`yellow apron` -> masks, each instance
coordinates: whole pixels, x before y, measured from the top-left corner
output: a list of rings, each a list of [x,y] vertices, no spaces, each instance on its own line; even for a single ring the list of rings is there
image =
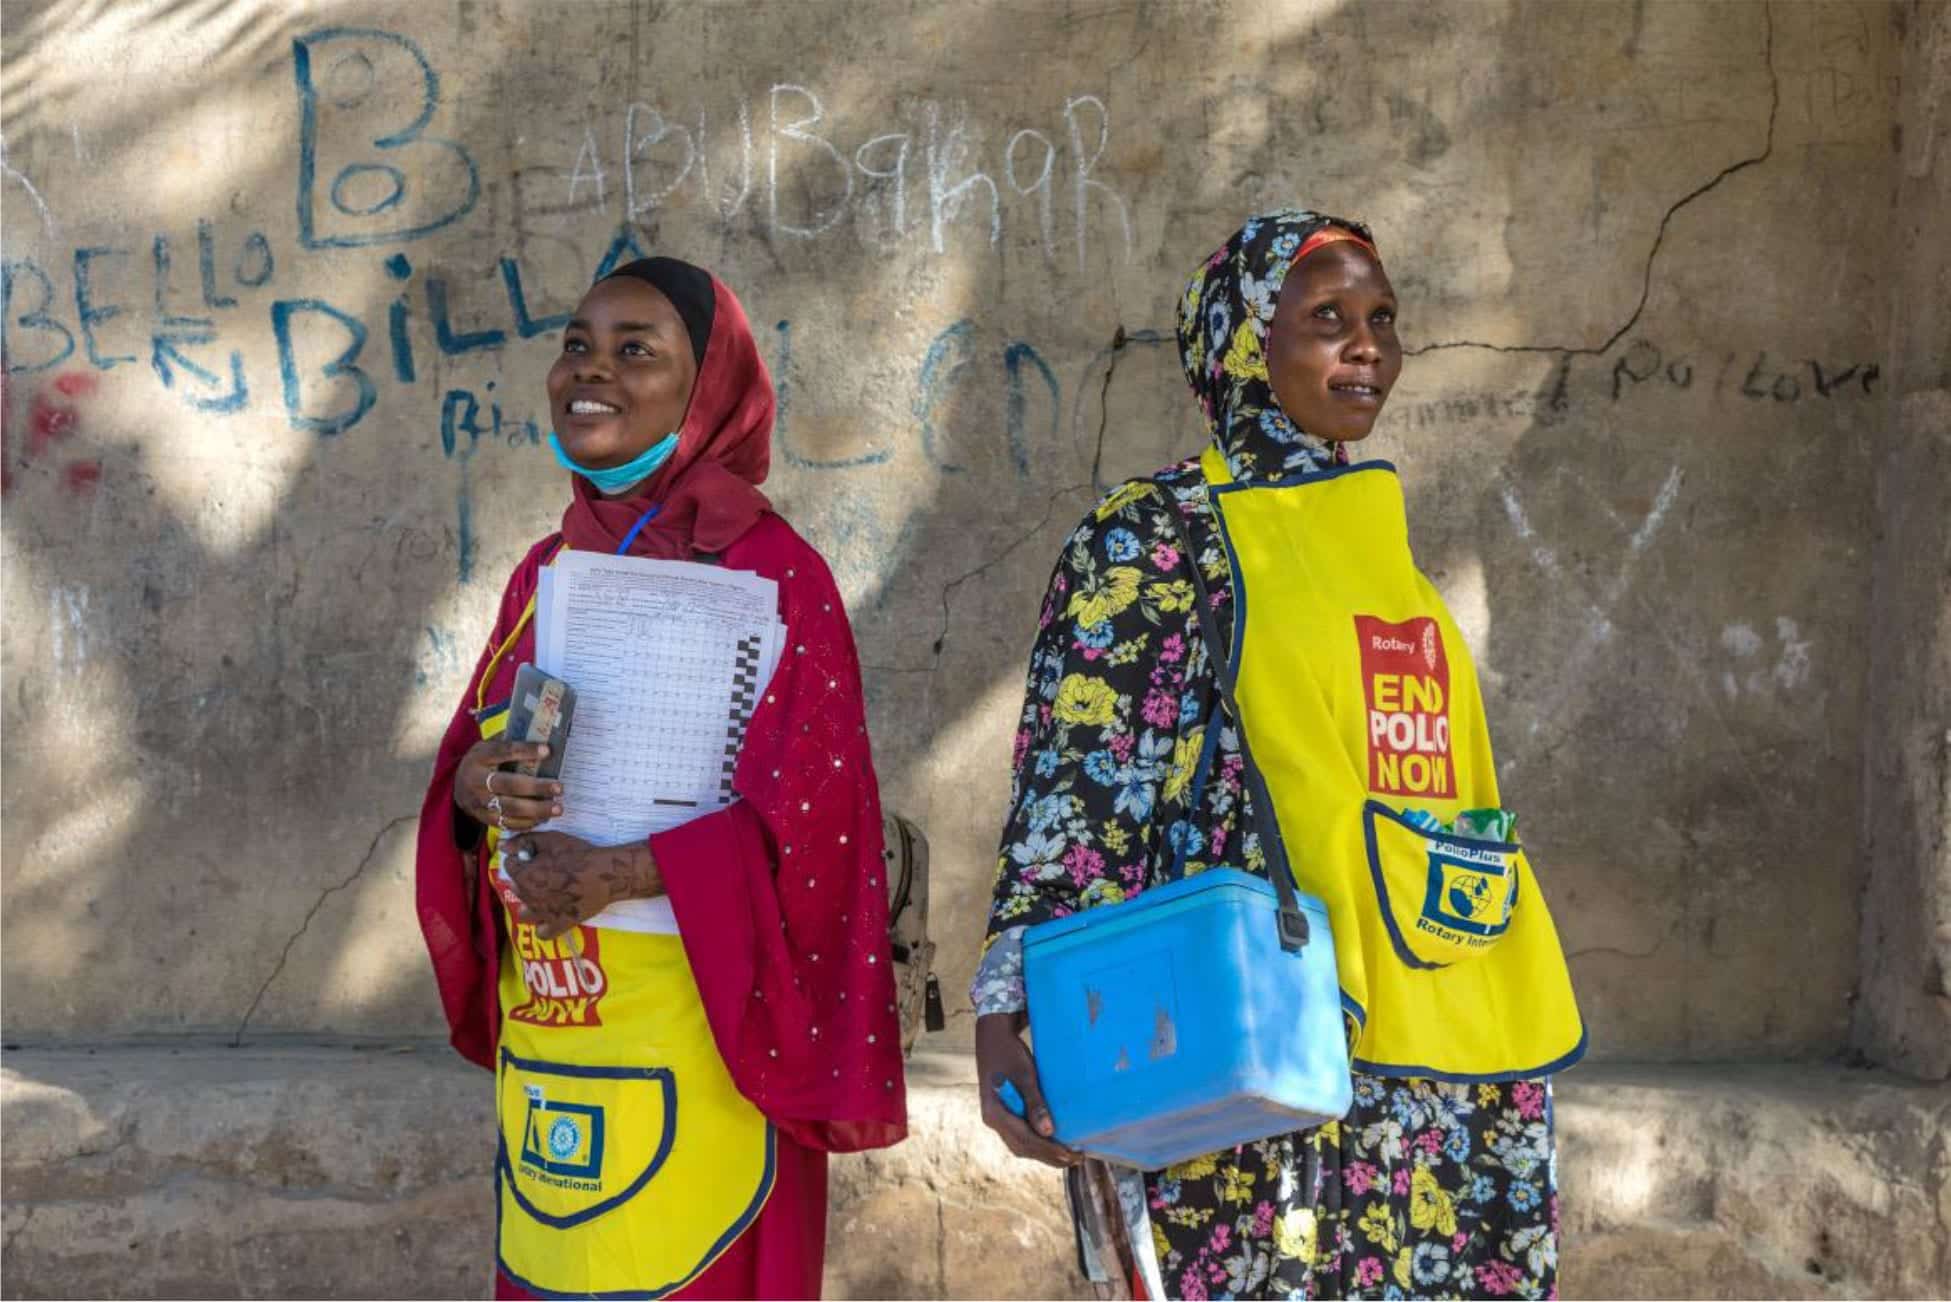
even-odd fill
[[[502,1017],[497,1075],[497,1261],[504,1275],[541,1297],[660,1298],[684,1287],[718,1258],[759,1215],[773,1187],[776,1148],[773,1126],[736,1088],[715,1044],[680,938],[675,934],[586,926],[549,942],[538,938],[535,927],[515,920],[511,895],[497,873],[509,941],[503,950],[498,991]],[[481,677],[477,704],[530,617],[527,612]],[[479,712],[483,739],[504,731],[506,709]],[[490,827],[486,850],[492,866],[499,837]]]
[[[1520,847],[1422,832],[1400,812],[1421,809],[1448,824],[1461,810],[1499,806],[1495,767],[1474,666],[1464,639],[1410,553],[1402,493],[1392,465],[1372,463],[1265,484],[1235,484],[1219,451],[1209,448],[1201,460],[1235,583],[1235,693],[1254,760],[1269,791],[1294,878],[1329,907],[1344,1005],[1354,1024],[1354,1067],[1370,1074],[1476,1081],[1515,1079],[1558,1071],[1581,1057],[1586,1039],[1557,935],[1525,853]]]

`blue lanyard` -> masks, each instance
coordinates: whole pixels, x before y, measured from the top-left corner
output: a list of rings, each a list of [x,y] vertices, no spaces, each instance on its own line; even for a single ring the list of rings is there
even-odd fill
[[[661,512],[661,503],[649,508],[636,522],[627,533],[616,549],[615,554],[620,556],[626,554],[630,546],[642,530]]]

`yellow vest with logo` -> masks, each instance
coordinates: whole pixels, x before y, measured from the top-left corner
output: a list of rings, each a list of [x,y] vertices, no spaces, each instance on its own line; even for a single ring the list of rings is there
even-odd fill
[[[1471,654],[1437,591],[1416,567],[1409,547],[1401,488],[1391,465],[1375,462],[1263,484],[1235,483],[1216,448],[1201,459],[1233,578],[1235,692],[1251,752],[1269,792],[1295,880],[1329,906],[1344,1007],[1352,1023],[1355,1069],[1374,1074],[1477,1082],[1514,1079],[1560,1071],[1582,1056],[1586,1039],[1557,934],[1526,854],[1519,846],[1427,833],[1403,815],[1418,809],[1447,824],[1461,811],[1500,805],[1489,734]]]
[[[504,1274],[530,1292],[545,1296],[659,1298],[683,1288],[715,1261],[760,1214],[773,1186],[777,1142],[772,1125],[736,1088],[718,1051],[675,924],[654,921],[656,910],[616,911],[626,928],[607,925],[611,910],[553,941],[539,938],[533,925],[516,921],[506,882],[499,882],[509,943],[502,956],[498,993],[502,1016],[497,1074],[497,1261]],[[490,661],[477,689],[477,705],[532,614],[533,602],[514,632]],[[506,709],[479,712],[483,738],[503,733]],[[493,863],[499,833],[488,829],[488,858]]]

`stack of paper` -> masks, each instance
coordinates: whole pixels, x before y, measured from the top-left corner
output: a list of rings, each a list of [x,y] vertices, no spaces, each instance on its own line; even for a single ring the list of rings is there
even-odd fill
[[[726,806],[734,800],[733,773],[747,724],[781,657],[787,630],[778,617],[777,584],[755,574],[704,564],[565,550],[542,572],[535,605],[537,667],[566,681],[576,693],[575,715],[561,773],[564,815],[543,825],[601,846],[635,842]],[[666,899],[613,904],[590,923],[642,931],[676,931]]]

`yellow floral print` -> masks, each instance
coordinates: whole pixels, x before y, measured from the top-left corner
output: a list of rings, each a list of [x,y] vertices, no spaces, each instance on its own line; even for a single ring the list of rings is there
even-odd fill
[[[1242,321],[1232,338],[1230,346],[1222,364],[1225,373],[1239,379],[1256,379],[1267,381],[1269,377],[1259,339],[1255,334],[1250,321]]]
[[[1315,1254],[1317,1231],[1317,1218],[1311,1210],[1295,1208],[1289,1210],[1275,1220],[1273,1228],[1276,1250],[1285,1256],[1301,1260],[1311,1260]]]
[[[1118,667],[1136,663],[1148,645],[1149,635],[1141,635],[1116,644],[1105,661],[1109,666]]]
[[[1229,1165],[1222,1174],[1220,1197],[1224,1202],[1241,1203],[1249,1201],[1254,1197],[1255,1176],[1242,1165]]]
[[[1410,1223],[1417,1229],[1426,1231],[1432,1228],[1445,1237],[1452,1236],[1457,1232],[1457,1221],[1453,1196],[1442,1187],[1428,1167],[1418,1166],[1411,1177]]]
[[[1179,579],[1168,582],[1156,582],[1149,585],[1146,591],[1161,613],[1177,613],[1191,610],[1195,591],[1189,581]]]
[[[1127,897],[1121,885],[1114,881],[1100,878],[1090,883],[1080,896],[1080,905],[1087,908],[1120,903]]]
[[[1126,483],[1105,498],[1095,509],[1095,518],[1101,522],[1109,518],[1138,497],[1152,491],[1152,485],[1146,481],[1136,480]]]
[[[1165,1173],[1168,1178],[1181,1181],[1203,1179],[1214,1174],[1218,1166],[1218,1158],[1216,1154],[1208,1154],[1171,1167]]]
[[[1127,609],[1137,598],[1142,577],[1140,569],[1129,566],[1113,566],[1106,570],[1100,581],[1088,584],[1073,594],[1066,609],[1066,617],[1074,619],[1080,628],[1088,628],[1102,623]]]
[[[1176,739],[1170,770],[1161,792],[1166,801],[1178,801],[1184,797],[1196,770],[1197,763],[1203,748],[1205,729],[1203,725]]]
[[[1117,697],[1115,691],[1104,681],[1074,672],[1062,680],[1053,712],[1058,720],[1069,724],[1102,727],[1113,721]]]
[[[1399,1243],[1393,1220],[1386,1204],[1378,1202],[1367,1205],[1357,1225],[1361,1233],[1384,1253],[1394,1253]]]

